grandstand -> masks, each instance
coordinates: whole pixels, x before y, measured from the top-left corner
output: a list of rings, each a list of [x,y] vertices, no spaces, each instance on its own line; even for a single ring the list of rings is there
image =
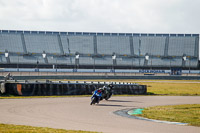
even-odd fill
[[[3,68],[65,68],[99,69],[97,68],[106,69],[169,69],[173,68],[188,69],[199,69],[199,34],[161,34],[117,33],[72,32],[61,32],[39,31],[26,31],[4,30],[0,30],[0,67]]]

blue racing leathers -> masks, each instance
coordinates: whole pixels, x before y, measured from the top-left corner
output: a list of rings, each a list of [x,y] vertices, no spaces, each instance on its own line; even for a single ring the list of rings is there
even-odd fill
[[[99,103],[101,96],[102,98],[102,93],[100,92],[97,91],[99,90],[95,90],[91,98],[92,100],[93,97],[97,97],[97,103]]]

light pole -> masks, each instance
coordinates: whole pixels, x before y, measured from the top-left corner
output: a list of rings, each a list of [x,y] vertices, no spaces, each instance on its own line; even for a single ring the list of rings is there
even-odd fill
[[[140,55],[141,57],[141,40],[139,38],[139,50],[138,48],[139,56],[139,67],[141,63]]]
[[[47,55],[45,52],[46,51],[43,51],[42,56],[44,60],[45,63],[48,64],[48,60]]]
[[[56,75],[57,73],[57,56],[56,58]]]
[[[185,56],[183,56],[183,60],[186,61],[187,59],[187,57]]]
[[[95,56],[94,58],[94,62],[93,66],[94,64],[93,68],[93,72],[95,72]]]
[[[189,75],[190,73],[190,72],[191,60],[189,58]]]
[[[186,68],[186,62],[187,58],[185,54],[184,54],[182,58],[182,68]]]
[[[131,57],[132,61],[131,69],[133,69],[133,57],[132,58]]]
[[[55,64],[53,62],[54,57],[52,55],[51,59],[53,64],[52,67],[53,71],[55,68]]]
[[[144,66],[147,66],[148,65],[149,57],[148,53],[146,53],[144,62]]]
[[[182,58],[182,67],[185,67],[186,69],[186,62],[187,58],[185,54],[184,54]],[[182,69],[181,72],[182,74]]]
[[[116,64],[116,54],[114,52],[112,56],[113,64],[113,69],[112,67],[113,71],[114,72],[115,72],[114,67]]]
[[[6,49],[5,51],[5,57],[7,61],[7,63],[10,63],[10,59],[9,56],[10,56],[8,51]]]
[[[79,66],[79,59],[80,55],[77,53],[75,55],[75,62],[76,72]]]
[[[8,58],[9,56],[9,54],[7,50],[5,53],[5,57]]]
[[[149,58],[149,55],[146,55],[145,57],[145,61],[146,59],[148,62]]]
[[[39,72],[38,64],[39,65],[38,57],[37,56],[36,68],[36,72]]]
[[[43,53],[42,56],[44,60],[46,57],[46,53]]]
[[[18,59],[17,66],[17,70],[19,73],[19,56],[18,54]]]

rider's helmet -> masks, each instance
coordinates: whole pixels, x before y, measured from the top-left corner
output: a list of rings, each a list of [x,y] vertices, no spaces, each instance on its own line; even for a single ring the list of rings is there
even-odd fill
[[[103,86],[102,90],[106,90],[108,88],[105,86]]]
[[[100,93],[102,92],[102,88],[99,88],[97,92]]]
[[[108,87],[113,88],[113,84],[109,84]]]

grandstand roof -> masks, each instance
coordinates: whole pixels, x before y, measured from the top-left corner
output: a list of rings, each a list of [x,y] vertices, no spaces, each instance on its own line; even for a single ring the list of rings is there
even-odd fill
[[[172,33],[174,34],[167,34],[163,33],[165,34],[159,33],[112,33],[104,32],[106,33],[100,32],[66,32],[50,31],[29,31],[25,30],[27,31],[19,30],[0,30],[0,33],[16,33],[33,34],[49,34],[58,35],[56,34],[65,35],[96,35],[103,36],[101,35],[106,36],[149,36],[153,37],[154,36],[163,36],[168,37],[166,36],[173,37],[191,37],[191,36],[195,37],[199,37],[199,34],[179,34],[181,33],[176,34]]]

